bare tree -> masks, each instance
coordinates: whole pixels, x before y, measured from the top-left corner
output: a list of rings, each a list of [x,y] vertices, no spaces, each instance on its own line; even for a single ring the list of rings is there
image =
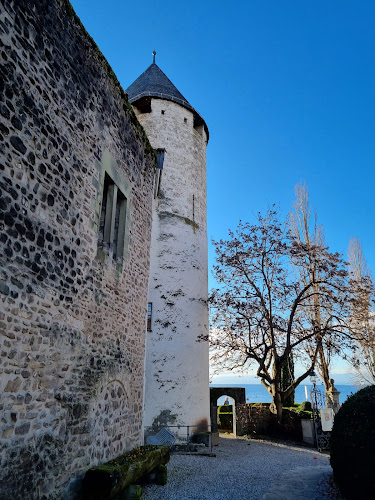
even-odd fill
[[[307,284],[315,277],[313,286],[314,290],[314,294],[310,299],[311,306],[309,310],[310,317],[309,320],[313,328],[320,330],[325,323],[329,320],[329,315],[327,316],[325,308],[322,307],[322,297],[319,292],[317,261],[315,253],[319,248],[324,248],[325,244],[324,232],[323,227],[318,225],[316,212],[315,211],[313,224],[312,221],[312,212],[309,200],[309,192],[306,184],[297,184],[295,187],[295,194],[296,198],[293,206],[293,210],[289,215],[289,225],[292,233],[299,243],[309,247],[313,250],[306,253],[305,259],[301,260],[296,271],[302,283]],[[321,337],[318,333],[307,345],[308,352],[313,353],[315,348],[315,343],[317,343],[317,367],[324,383],[327,403],[330,407],[334,404],[332,392],[334,388],[333,381],[330,377],[330,366],[332,355],[339,350],[339,345],[331,340],[329,334]],[[330,321],[336,321],[332,317]]]
[[[355,298],[353,310],[353,320],[357,334],[356,339],[358,350],[352,357],[352,363],[357,372],[358,376],[367,383],[375,383],[375,314],[372,309],[374,290],[374,286],[370,270],[363,253],[362,246],[358,238],[351,238],[348,249],[349,269],[349,273]]]
[[[320,246],[309,245],[296,238],[284,223],[280,223],[277,211],[271,209],[264,217],[259,213],[256,224],[240,223],[235,233],[230,230],[229,239],[214,242],[216,253],[215,277],[219,287],[212,291],[211,297],[213,334],[210,339],[213,352],[213,361],[227,369],[245,368],[252,363],[257,364],[257,375],[274,400],[271,408],[281,423],[283,403],[290,394],[308,375],[315,365],[321,343],[326,336],[330,336],[330,342],[346,342],[348,335],[346,320],[349,316],[347,274],[342,258]],[[291,353],[305,353],[308,349],[312,359],[306,358],[306,370],[302,375],[290,381],[289,387],[282,388],[280,382],[282,365]],[[314,263],[314,271],[307,274],[305,282],[293,275],[292,269],[301,267],[306,260]],[[314,305],[314,296],[318,296],[326,321],[311,323]]]

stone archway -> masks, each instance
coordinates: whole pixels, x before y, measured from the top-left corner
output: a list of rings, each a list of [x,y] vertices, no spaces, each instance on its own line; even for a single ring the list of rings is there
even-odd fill
[[[241,387],[210,387],[210,404],[216,403],[217,399],[218,399],[222,396],[229,396],[235,400],[237,405],[246,403],[246,393],[245,388]]]
[[[211,428],[213,433],[218,433],[217,412],[217,400],[222,396],[229,396],[235,401],[235,405],[241,405],[246,403],[246,393],[245,388],[241,387],[210,387],[210,399],[211,421]],[[235,419],[235,407],[233,408],[234,417]]]

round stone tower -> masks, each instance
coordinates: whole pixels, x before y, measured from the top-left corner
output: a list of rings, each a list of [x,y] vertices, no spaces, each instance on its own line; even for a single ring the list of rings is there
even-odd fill
[[[144,422],[146,434],[164,425],[176,426],[190,426],[190,432],[206,430],[206,426],[209,422],[209,364],[208,342],[199,341],[199,336],[208,334],[208,277],[206,211],[206,148],[209,135],[206,123],[155,63],[155,54],[154,62],[127,90],[130,101],[158,156],[158,163],[155,177],[154,198],[146,346],[145,414]],[[186,431],[186,427],[181,427],[178,432],[182,436]]]

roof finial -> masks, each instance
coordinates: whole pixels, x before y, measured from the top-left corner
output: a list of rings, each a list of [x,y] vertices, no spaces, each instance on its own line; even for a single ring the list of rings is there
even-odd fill
[[[155,64],[155,60],[156,52],[155,50],[152,52],[153,56],[153,64]]]

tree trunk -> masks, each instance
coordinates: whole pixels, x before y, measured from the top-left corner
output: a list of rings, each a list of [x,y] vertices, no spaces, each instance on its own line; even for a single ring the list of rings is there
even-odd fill
[[[319,363],[320,370],[324,385],[326,394],[327,404],[329,399],[332,394],[333,384],[331,380],[329,372],[329,368],[322,345],[320,345],[318,349]]]
[[[319,356],[319,366],[325,389],[326,406],[330,408],[335,408],[337,404],[333,396],[334,385],[334,381],[330,378],[329,369],[328,363],[326,359],[323,347],[319,346],[318,354]]]
[[[294,367],[293,354],[289,353],[288,357],[282,362],[281,367],[281,375],[279,383],[279,387],[280,391],[284,393],[291,385],[295,379],[294,374]],[[294,388],[288,397],[284,398],[283,407],[290,407],[294,405],[295,399],[295,391]]]
[[[270,406],[270,411],[275,414],[277,415],[277,420],[279,424],[283,424],[282,423],[283,405],[280,392],[276,391],[273,397],[273,401]]]

